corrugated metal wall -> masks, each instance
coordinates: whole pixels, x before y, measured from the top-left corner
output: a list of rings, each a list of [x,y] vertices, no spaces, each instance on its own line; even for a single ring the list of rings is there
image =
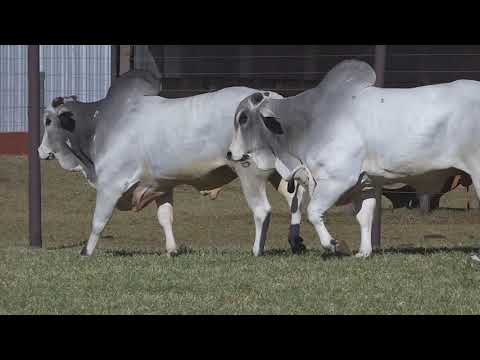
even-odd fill
[[[26,131],[27,125],[28,100],[27,95],[27,46],[22,46],[0,45],[0,132],[19,132]]]
[[[110,61],[111,51],[109,45],[41,45],[40,50],[40,70],[45,73],[44,92],[44,103],[48,104],[53,98],[60,96],[77,95],[79,100],[87,102],[95,101],[105,96],[110,85],[111,75],[111,65]],[[27,111],[28,102],[27,79],[27,46],[21,45],[0,45],[0,132],[24,132],[28,130]]]

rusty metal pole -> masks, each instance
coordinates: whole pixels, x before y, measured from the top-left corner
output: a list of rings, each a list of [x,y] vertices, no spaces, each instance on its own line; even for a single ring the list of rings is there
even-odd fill
[[[29,234],[30,246],[42,248],[41,219],[41,181],[40,162],[37,150],[40,144],[40,108],[41,104],[40,97],[40,64],[39,45],[28,45],[28,131],[29,137],[28,160],[29,205]]]
[[[373,223],[372,228],[372,245],[373,249],[379,249],[381,246],[381,225],[382,203],[382,191],[381,187],[375,189],[376,204]],[[376,87],[384,87],[385,77],[386,51],[386,45],[376,45],[375,48],[375,66],[374,64],[376,75]]]

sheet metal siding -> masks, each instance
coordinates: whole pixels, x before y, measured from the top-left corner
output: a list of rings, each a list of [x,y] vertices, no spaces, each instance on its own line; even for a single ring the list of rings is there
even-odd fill
[[[49,104],[53,98],[60,96],[77,95],[79,100],[87,102],[95,101],[105,96],[110,84],[110,45],[41,45],[40,50],[40,69],[45,73],[44,104]],[[27,109],[28,104],[27,77],[27,45],[0,45],[0,132],[28,132]]]

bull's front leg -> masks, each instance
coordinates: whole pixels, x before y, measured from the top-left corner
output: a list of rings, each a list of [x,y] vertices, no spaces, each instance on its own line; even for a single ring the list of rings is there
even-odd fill
[[[345,243],[334,239],[328,231],[324,223],[324,216],[327,210],[331,208],[341,196],[345,192],[355,185],[357,178],[353,177],[349,179],[327,179],[317,180],[317,184],[314,189],[310,189],[311,193],[311,200],[307,210],[309,220],[315,228],[316,231],[320,239],[321,245],[324,249],[334,253],[345,254],[350,253]]]
[[[99,188],[97,191],[95,208],[92,223],[92,230],[86,245],[82,248],[81,255],[84,256],[91,256],[97,244],[99,238],[103,230],[110,219],[116,205],[122,194],[123,191],[111,189],[110,190]]]
[[[239,177],[245,198],[249,207],[253,211],[255,226],[255,241],[253,247],[253,252],[254,256],[259,256],[263,254],[266,238],[271,216],[271,207],[266,194],[266,184],[268,176],[268,173],[258,172],[252,165],[248,168],[237,167],[236,171]]]
[[[177,255],[177,245],[173,233],[173,190],[166,193],[160,197],[155,200],[158,208],[157,213],[158,220],[164,231],[166,242],[166,248],[168,256],[173,256]]]
[[[303,243],[303,239],[300,235],[301,213],[301,205],[303,197],[304,188],[297,183],[295,191],[293,194],[289,193],[287,189],[289,183],[282,179],[278,173],[274,173],[269,179],[270,182],[285,199],[289,205],[291,216],[291,222],[289,230],[288,241],[290,245],[291,249],[294,254],[300,253],[306,249]]]

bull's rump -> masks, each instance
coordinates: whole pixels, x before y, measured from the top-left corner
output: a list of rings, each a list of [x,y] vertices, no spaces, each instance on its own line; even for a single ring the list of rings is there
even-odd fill
[[[427,171],[452,167],[463,167],[466,154],[478,153],[480,133],[480,82],[462,80],[457,82],[407,89],[392,89],[370,88],[365,90],[354,103],[353,111],[357,129],[361,136],[365,152],[366,152],[362,170],[370,174],[390,178],[420,174]]]

